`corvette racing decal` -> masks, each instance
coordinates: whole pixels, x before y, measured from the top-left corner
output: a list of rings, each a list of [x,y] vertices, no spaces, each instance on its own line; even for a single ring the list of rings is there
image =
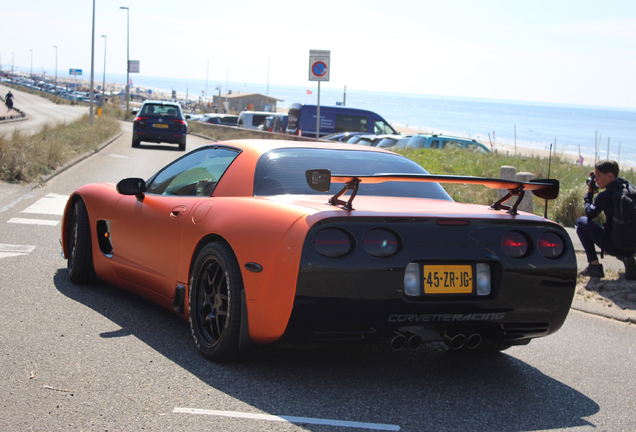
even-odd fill
[[[389,315],[389,322],[450,322],[473,321],[498,321],[503,320],[506,314],[504,311],[499,313],[486,313],[464,314],[439,314],[417,315]]]

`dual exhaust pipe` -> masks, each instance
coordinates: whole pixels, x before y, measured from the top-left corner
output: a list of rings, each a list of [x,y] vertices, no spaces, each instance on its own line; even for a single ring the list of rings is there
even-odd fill
[[[467,335],[461,332],[445,332],[443,335],[444,340],[449,347],[454,350],[459,350],[465,347],[471,350],[478,348],[481,343],[482,339],[481,335],[477,333],[474,333]]]
[[[421,336],[409,331],[405,332],[397,332],[393,338],[390,343],[391,347],[394,351],[399,351],[406,347],[412,350],[419,348],[422,343],[422,339]]]

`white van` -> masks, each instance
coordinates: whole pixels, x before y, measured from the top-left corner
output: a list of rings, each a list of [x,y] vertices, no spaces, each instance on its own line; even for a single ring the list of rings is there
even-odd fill
[[[249,129],[264,130],[264,125],[268,117],[273,117],[276,113],[260,111],[242,111],[239,116],[237,127]]]

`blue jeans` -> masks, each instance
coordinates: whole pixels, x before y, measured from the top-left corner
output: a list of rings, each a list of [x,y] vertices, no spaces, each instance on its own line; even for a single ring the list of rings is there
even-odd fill
[[[586,254],[588,262],[597,261],[598,257],[595,249],[595,245],[599,247],[605,253],[616,257],[621,260],[628,256],[634,255],[635,251],[628,251],[616,248],[610,240],[609,235],[605,235],[605,228],[583,216],[578,219],[575,224],[577,234],[582,244]]]
[[[599,246],[601,249],[603,246],[603,238],[604,228],[584,216],[577,219],[575,226],[577,234],[582,244],[587,257],[588,262],[597,261],[598,257],[596,252],[595,245]]]

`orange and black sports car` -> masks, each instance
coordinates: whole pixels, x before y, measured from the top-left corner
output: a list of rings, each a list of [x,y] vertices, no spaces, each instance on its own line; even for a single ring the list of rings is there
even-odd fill
[[[99,279],[145,297],[189,320],[195,344],[203,356],[214,361],[234,361],[259,345],[319,344],[329,342],[387,341],[394,349],[415,348],[423,341],[444,340],[453,349],[480,351],[502,350],[557,331],[565,320],[575,291],[576,259],[569,237],[560,225],[538,216],[517,211],[517,205],[527,190],[542,198],[555,199],[559,188],[557,180],[538,180],[526,183],[486,178],[429,175],[422,167],[405,157],[383,150],[352,145],[256,140],[222,142],[199,148],[179,158],[148,179],[128,178],[116,184],[101,183],[81,187],[69,197],[62,225],[62,247],[71,280],[82,285]],[[510,193],[490,206],[455,203],[438,183],[477,183],[487,187],[507,189]],[[517,197],[514,205],[506,204],[508,197]]]

